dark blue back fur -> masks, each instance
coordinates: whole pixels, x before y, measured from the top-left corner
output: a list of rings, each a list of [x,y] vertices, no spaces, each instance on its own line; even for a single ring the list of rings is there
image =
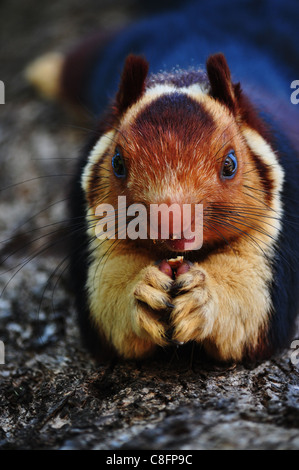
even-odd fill
[[[228,2],[220,0],[185,1],[178,10],[143,20],[130,26],[118,35],[104,49],[99,51],[97,59],[94,63],[86,89],[86,101],[89,108],[96,114],[101,113],[117,90],[119,78],[126,55],[132,53],[144,55],[150,64],[150,72],[154,73],[164,70],[170,70],[176,67],[183,68],[204,66],[208,56],[216,52],[223,52],[227,59],[234,81],[241,81],[243,88],[252,96],[257,89],[265,89],[271,96],[281,97],[290,107],[290,82],[297,78],[299,67],[299,25],[298,5],[296,0],[232,0]]]
[[[271,295],[275,314],[270,321],[269,338],[269,344],[274,348],[281,348],[289,346],[293,332],[289,325],[294,325],[295,318],[298,313],[299,297],[299,160],[298,156],[285,137],[272,121],[271,126],[274,130],[281,164],[284,168],[285,176],[282,195],[283,207],[282,230],[278,243],[275,261],[273,266],[274,278],[271,288]]]

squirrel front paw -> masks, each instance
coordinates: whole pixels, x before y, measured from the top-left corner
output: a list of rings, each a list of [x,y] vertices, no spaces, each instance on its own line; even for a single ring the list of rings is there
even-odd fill
[[[157,345],[164,346],[173,342],[178,344],[194,340],[199,342],[211,335],[213,328],[218,307],[217,299],[213,292],[208,274],[199,265],[185,262],[174,272],[164,260],[156,265],[147,267],[142,270],[137,284],[134,291],[136,309],[133,313],[133,321],[134,329],[138,336],[149,339]]]
[[[167,344],[167,335],[169,314],[173,306],[170,291],[174,281],[161,264],[147,267],[142,270],[140,274],[140,279],[134,289],[134,294],[136,309],[133,313],[133,323],[136,333],[141,337],[149,337],[155,343],[162,346]]]
[[[174,306],[170,316],[170,320],[172,327],[172,338],[179,343],[184,343],[190,341],[201,341],[211,335],[213,329],[217,307],[217,299],[213,292],[208,274],[199,265],[190,263],[189,270],[178,275],[175,280],[172,287],[172,302]]]

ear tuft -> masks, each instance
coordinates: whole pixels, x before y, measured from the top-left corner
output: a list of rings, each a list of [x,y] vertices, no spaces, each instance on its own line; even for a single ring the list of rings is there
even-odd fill
[[[225,105],[234,113],[236,112],[236,102],[233,85],[231,81],[231,74],[225,57],[221,52],[216,54],[212,55],[208,58],[206,66],[207,68],[207,72],[211,87],[211,96],[213,97]]]
[[[142,57],[131,54],[126,59],[124,67],[122,74],[119,88],[118,92],[116,96],[116,104],[118,112],[122,115],[130,106],[137,102],[144,92],[145,88],[145,82],[148,72],[149,66],[147,61]]]

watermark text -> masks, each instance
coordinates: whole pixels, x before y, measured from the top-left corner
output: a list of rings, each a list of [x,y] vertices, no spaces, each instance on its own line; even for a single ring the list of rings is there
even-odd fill
[[[5,349],[4,342],[0,340],[0,365],[3,364],[1,365],[5,364]]]
[[[95,228],[95,233],[98,239],[102,240],[109,239],[123,239],[128,238],[132,240],[141,239],[147,239],[167,241],[178,251],[197,250],[202,247],[203,239],[203,204],[180,204],[176,203],[168,204],[164,203],[158,204],[151,204],[147,207],[140,203],[135,203],[127,206],[126,200],[126,196],[119,196],[117,209],[110,204],[104,203],[97,206],[95,212],[95,216],[99,218]]]
[[[5,104],[5,87],[4,82],[0,80],[0,104]]]
[[[295,351],[292,351],[290,355],[290,359],[293,365],[299,365],[299,339],[293,340],[290,347]]]
[[[291,83],[290,87],[293,89],[295,89],[291,94],[290,99],[292,104],[296,104],[295,105],[299,103],[299,80],[293,80]]]

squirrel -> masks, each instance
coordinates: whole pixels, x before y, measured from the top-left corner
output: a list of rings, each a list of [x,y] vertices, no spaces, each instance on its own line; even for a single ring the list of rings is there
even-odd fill
[[[270,115],[274,108],[270,98],[261,111],[240,83],[233,80],[228,61],[222,51],[208,55],[205,70],[195,66],[163,70],[163,61],[156,58],[157,69],[150,73],[151,62],[139,54],[127,54],[115,96],[97,123],[79,161],[71,192],[70,216],[70,234],[71,277],[76,297],[80,329],[86,345],[96,357],[111,356],[133,359],[148,357],[158,348],[194,342],[201,345],[209,356],[221,361],[241,361],[245,359],[265,359],[289,345],[294,331],[298,307],[299,163],[296,139],[284,134],[288,122],[281,106],[281,115]],[[202,206],[202,245],[190,249],[181,224],[175,231],[168,219],[169,237],[163,238],[160,233],[165,214],[161,213],[158,223],[158,235],[152,239],[145,219],[145,238],[123,236],[117,223],[112,237],[100,238],[98,206],[113,207],[117,216],[119,196],[125,198],[127,208],[135,204],[142,205],[149,212],[152,205]],[[95,52],[100,41],[103,52],[110,39],[105,42],[97,37],[90,40],[65,59],[55,57],[54,76],[60,66],[61,89],[67,92],[75,70],[82,72],[82,62],[100,61]],[[106,228],[110,225],[106,210]],[[31,70],[31,78],[39,74]]]

